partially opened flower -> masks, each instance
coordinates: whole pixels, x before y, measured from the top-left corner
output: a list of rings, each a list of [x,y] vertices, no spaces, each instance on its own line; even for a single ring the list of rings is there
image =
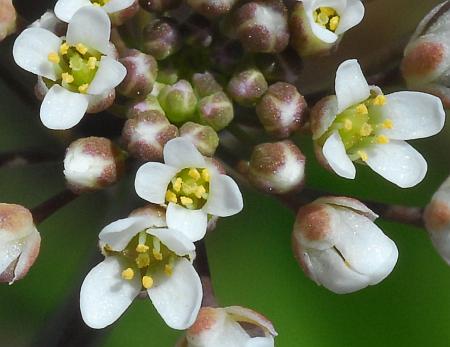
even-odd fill
[[[42,77],[45,84],[49,89],[44,98],[39,115],[44,125],[51,129],[68,129],[79,123],[90,105],[99,104],[99,100],[107,98],[118,84],[126,77],[126,68],[116,60],[115,51],[109,42],[110,34],[110,20],[103,10],[93,7],[84,7],[73,16],[69,24],[66,37],[60,38],[50,31],[41,28],[31,27],[22,32],[16,40],[13,49],[13,55],[17,64],[26,70]]]
[[[193,241],[201,239],[205,234],[208,221],[208,215],[223,217],[234,215],[242,210],[243,206],[242,196],[238,186],[233,179],[220,173],[214,165],[205,159],[193,144],[189,140],[182,138],[177,138],[167,142],[164,148],[164,163],[150,162],[141,166],[136,174],[135,187],[137,193],[141,198],[156,204],[167,205],[167,223],[172,227],[184,233]]]
[[[373,222],[378,216],[357,200],[341,197],[325,197],[317,200],[299,209],[293,231],[292,237],[294,254],[306,275],[318,284],[338,294],[350,293],[380,282],[391,273],[397,261],[398,251],[395,243],[386,236]]]
[[[195,245],[179,231],[167,228],[164,209],[158,206],[148,206],[134,212],[127,218],[119,220],[108,225],[99,234],[100,246],[105,256],[105,260],[93,268],[89,273],[82,284],[80,296],[80,307],[83,319],[90,327],[98,329],[103,328],[111,324],[119,318],[141,291],[146,291],[156,309],[170,328],[183,330],[192,325],[197,317],[203,295],[200,279],[191,263],[195,257]]]
[[[271,322],[266,318],[260,314],[250,309],[239,306],[232,306],[223,308],[205,307],[201,309],[194,325],[187,331],[186,336],[176,345],[178,347],[274,347],[274,337],[278,335]],[[239,323],[244,323],[244,326]]]
[[[364,16],[365,8],[360,0],[303,0],[297,2],[293,9],[290,20],[292,44],[300,56],[304,56],[327,52],[336,45],[344,33],[361,22]]]
[[[365,164],[386,179],[403,188],[415,186],[423,180],[427,171],[427,163],[420,153],[404,141],[428,137],[437,134],[444,126],[445,114],[441,101],[435,96],[418,92],[396,92],[385,96],[378,87],[368,85],[356,60],[347,60],[340,65],[336,74],[335,89],[336,95],[327,97],[318,102],[311,112],[311,124],[317,153],[320,160],[340,176],[351,179],[355,178],[356,170],[353,162]]]

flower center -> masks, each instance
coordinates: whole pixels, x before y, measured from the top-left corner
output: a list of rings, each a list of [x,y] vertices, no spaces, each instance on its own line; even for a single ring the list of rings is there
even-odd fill
[[[367,100],[357,105],[348,108],[338,115],[327,132],[323,135],[319,141],[323,144],[326,140],[334,131],[338,131],[346,150],[351,160],[358,160],[367,161],[368,157],[364,149],[368,146],[375,144],[385,144],[389,143],[389,138],[384,134],[379,133],[384,129],[392,129],[394,125],[392,120],[383,117],[381,111],[382,106],[386,104],[386,99],[384,95],[378,95],[372,94]]]
[[[174,176],[168,186],[165,197],[168,204],[170,202],[179,204],[189,209],[200,209],[207,201],[209,190],[209,183],[210,177],[208,169],[204,168],[185,168]]]
[[[86,93],[90,84],[94,78],[99,66],[99,61],[101,58],[101,53],[93,49],[87,47],[81,43],[71,46],[65,42],[60,45],[59,52],[51,52],[48,56],[48,60],[54,64],[54,67],[59,78],[56,82],[60,84],[67,89],[73,92]]]
[[[91,3],[95,6],[103,6],[107,4],[110,0],[90,0]]]
[[[321,26],[333,32],[335,32],[338,26],[340,21],[340,17],[335,9],[330,7],[318,7],[313,13],[313,18],[316,23]]]

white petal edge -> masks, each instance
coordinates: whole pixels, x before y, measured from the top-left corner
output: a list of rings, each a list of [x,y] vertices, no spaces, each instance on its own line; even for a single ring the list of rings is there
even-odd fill
[[[267,336],[265,337],[254,337],[247,341],[247,342],[245,345],[245,347],[274,347],[275,343],[274,342],[274,338],[271,336]]]
[[[136,276],[131,280],[122,280],[121,273],[125,268],[116,257],[112,256],[106,258],[89,272],[82,285],[80,295],[80,308],[83,319],[88,326],[95,329],[101,329],[111,324],[118,319],[129,306],[140,291],[141,287],[140,277]]]
[[[167,188],[171,180],[179,170],[171,166],[156,162],[150,162],[142,165],[137,171],[135,181],[135,189],[138,196],[150,202],[158,204],[164,204]]]
[[[42,122],[47,128],[55,130],[63,130],[71,128],[78,124],[86,113],[89,101],[86,95],[72,92],[55,83],[45,96],[40,109],[40,117]]]
[[[149,296],[156,309],[168,326],[174,329],[181,330],[189,328],[195,321],[199,311],[203,294],[200,279],[193,266],[188,260],[182,258],[175,265],[172,275],[168,277],[163,274],[158,278],[155,279],[155,286],[147,290]]]
[[[48,60],[49,53],[58,52],[61,44],[61,39],[51,32],[45,29],[33,27],[24,30],[17,38],[14,43],[13,50],[13,56],[17,65],[26,70],[39,76],[43,76],[51,80],[55,81],[57,78],[53,63]]]
[[[390,138],[398,140],[408,140],[428,137],[439,133],[443,128],[445,121],[445,112],[441,101],[438,97],[425,93],[404,91],[390,94],[386,96],[387,100],[386,104],[382,109],[383,117],[393,121],[393,129],[383,129],[383,133]]]
[[[21,243],[21,239],[16,241],[9,242],[7,243],[2,245],[0,249],[0,274],[4,272],[12,262],[16,260],[22,252],[23,246]]]
[[[111,0],[103,6],[104,11],[108,13],[112,13],[120,11],[129,7],[136,1],[134,0]]]
[[[231,177],[221,174],[219,175],[212,175],[210,181],[210,188],[207,203],[203,206],[203,210],[209,214],[221,217],[227,217],[239,213],[243,208],[243,200],[242,195],[236,182]]]
[[[58,0],[55,5],[54,10],[55,15],[61,20],[65,22],[69,22],[75,13],[81,8],[85,6],[94,6],[89,0]]]
[[[338,36],[353,27],[359,24],[362,20],[364,16],[365,10],[364,6],[360,0],[347,0],[347,5],[344,11],[341,16],[339,24],[335,32]]]
[[[124,65],[108,56],[102,56],[98,69],[92,82],[87,90],[88,94],[95,95],[99,95],[104,93],[114,88],[121,83],[127,74],[127,70]]]
[[[235,321],[241,322],[245,322],[260,326],[263,330],[268,331],[271,335],[276,336],[278,335],[272,323],[265,317],[257,312],[247,308],[239,306],[230,306],[223,308],[227,313],[232,316]]]
[[[330,166],[339,176],[350,179],[354,179],[356,175],[356,169],[353,163],[350,159],[347,154],[343,142],[337,130],[330,136],[329,136],[324,145],[322,151],[325,158]]]
[[[347,60],[340,64],[336,72],[335,89],[338,105],[338,113],[342,112],[349,107],[365,100],[370,96],[370,90],[367,82],[363,74],[360,66],[356,59]]]
[[[366,150],[368,157],[366,164],[373,170],[388,180],[402,188],[409,188],[415,186],[423,180],[427,171],[427,163],[420,153],[407,143],[403,141],[393,140],[386,144],[369,146]]]
[[[22,251],[19,258],[14,270],[14,277],[10,284],[12,284],[16,280],[22,278],[26,273],[37,257],[38,256],[41,242],[41,237],[39,232],[35,229],[27,238],[23,246]]]
[[[143,216],[134,216],[115,221],[103,228],[99,234],[99,238],[101,242],[107,244],[112,249],[116,251],[122,251],[136,234],[146,229],[151,226],[152,220]]]
[[[95,6],[86,6],[78,10],[73,16],[68,26],[66,40],[70,45],[74,45],[81,43],[90,48],[96,49],[98,51],[105,54],[109,51],[109,43],[111,27],[111,23],[107,14],[101,9]]]
[[[149,228],[146,233],[156,237],[166,246],[172,251],[179,256],[195,256],[195,246],[193,242],[189,239],[182,233],[176,229],[162,228]]]
[[[207,227],[207,213],[200,209],[194,210],[190,210],[182,206],[173,203],[169,203],[166,213],[166,217],[168,228],[174,229],[179,231],[185,235],[186,237],[195,242],[201,239],[205,236]]]
[[[201,168],[205,167],[205,159],[193,144],[188,140],[184,138],[179,137],[169,141],[165,144],[163,152],[164,154],[164,162],[168,165],[179,168],[184,168],[188,167]]]

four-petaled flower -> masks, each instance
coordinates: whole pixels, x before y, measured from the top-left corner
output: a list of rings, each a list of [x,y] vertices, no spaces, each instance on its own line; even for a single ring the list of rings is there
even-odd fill
[[[423,180],[427,170],[427,164],[424,158],[404,140],[409,140],[428,137],[437,134],[444,126],[445,114],[441,101],[435,96],[418,92],[397,92],[385,96],[377,86],[368,86],[357,60],[347,60],[340,65],[336,74],[335,89],[336,95],[324,98],[314,106],[311,117],[313,136],[317,149],[318,158],[322,161],[340,176],[351,179],[355,178],[356,170],[353,161],[364,163],[386,179],[403,188],[414,186]]]
[[[45,84],[50,88],[45,96],[40,111],[40,116],[44,125],[51,129],[67,129],[73,127],[82,119],[90,104],[98,103],[99,99],[105,98],[124,78],[127,72],[125,67],[115,59],[115,50],[109,41],[111,28],[110,20],[104,11],[95,7],[83,7],[72,18],[68,26],[66,38],[60,38],[50,31],[35,27],[24,30],[15,41],[13,55],[17,64],[26,70],[43,77]]]
[[[156,162],[149,162],[140,167],[136,175],[135,188],[138,195],[142,198],[150,202],[163,205],[167,204],[167,222],[171,227],[184,233],[193,241],[199,240],[205,235],[208,221],[208,215],[223,217],[234,215],[242,210],[243,206],[242,196],[238,186],[233,179],[220,173],[215,166],[206,160],[191,142],[183,138],[178,138],[168,141],[164,148],[164,158],[165,164]]]

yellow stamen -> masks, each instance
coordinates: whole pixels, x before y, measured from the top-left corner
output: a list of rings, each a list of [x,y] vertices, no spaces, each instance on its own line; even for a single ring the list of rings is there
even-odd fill
[[[149,288],[153,287],[153,285],[154,281],[153,281],[152,277],[146,275],[142,277],[142,284],[145,289],[149,289]]]
[[[329,24],[330,30],[334,32],[337,28],[339,24],[340,20],[340,18],[339,16],[335,16],[331,18]]]
[[[62,81],[69,84],[73,82],[74,81],[74,77],[70,74],[66,72],[65,72],[61,74]]]
[[[389,138],[387,136],[383,135],[379,135],[377,138],[377,143],[380,144],[388,144],[389,142]]]
[[[325,13],[321,12],[320,12],[317,17],[317,23],[320,25],[324,26],[329,22],[329,18]]]
[[[392,129],[394,125],[392,120],[390,119],[385,119],[383,123],[383,127],[387,129]]]
[[[67,54],[70,47],[67,43],[62,43],[64,44],[61,44],[59,51],[61,55],[63,55]]]
[[[191,198],[183,196],[180,197],[181,204],[186,206],[189,205],[193,204],[193,200]]]
[[[173,190],[174,188],[175,192],[179,192],[181,189],[182,184],[183,182],[182,178],[178,177],[173,184]]]
[[[171,202],[176,203],[178,202],[176,194],[170,190],[167,190],[165,197],[167,201]]]
[[[149,249],[149,247],[147,245],[143,244],[138,244],[136,248],[136,251],[139,253],[146,253]]]
[[[84,45],[81,43],[77,43],[75,47],[78,52],[83,55],[84,55],[88,52],[88,48]]]
[[[55,64],[59,64],[60,60],[60,58],[58,54],[59,53],[53,52],[52,52],[48,54],[48,60],[53,63]]]
[[[106,244],[103,246],[104,251],[112,251],[112,249],[110,245]]]
[[[332,16],[336,15],[336,11],[333,8],[329,7],[320,7],[319,10],[323,13],[329,17],[334,17]]]
[[[78,91],[83,94],[85,94],[86,93],[88,88],[89,88],[89,84],[85,83],[86,84],[83,84],[78,87]]]
[[[373,129],[371,125],[367,123],[366,123],[361,126],[360,133],[361,136],[366,137],[370,135],[372,133]]]
[[[364,104],[359,104],[356,108],[357,113],[360,114],[364,115],[368,114],[368,110],[366,105]]]
[[[361,159],[362,161],[366,162],[368,160],[368,156],[366,152],[365,151],[361,151],[361,150],[357,152],[357,153]]]
[[[134,277],[134,273],[133,269],[129,268],[128,268],[124,270],[121,275],[123,279],[128,280],[132,280]]]
[[[202,170],[201,175],[202,179],[206,182],[209,182],[210,178],[209,172],[206,168]]]
[[[198,186],[195,192],[195,196],[199,199],[203,197],[202,196],[206,193],[206,189],[202,186]]]
[[[188,173],[188,175],[194,179],[194,180],[198,180],[201,176],[197,169],[193,168],[191,168]]]
[[[166,264],[164,268],[164,271],[167,276],[171,276],[173,273],[173,266],[169,264]]]
[[[349,131],[352,130],[353,126],[353,124],[351,120],[349,119],[345,119],[344,122],[344,128]]]
[[[386,97],[383,95],[378,95],[378,97],[377,95],[373,101],[373,105],[380,106],[382,106],[386,104]]]
[[[95,57],[90,57],[88,60],[87,65],[90,70],[94,70],[97,66],[97,58]]]
[[[163,258],[162,252],[161,254],[157,249],[153,249],[152,252],[155,259],[161,261]]]
[[[142,268],[147,267],[150,263],[150,258],[148,254],[146,253],[141,253],[136,257],[135,261],[138,267],[138,268]]]

